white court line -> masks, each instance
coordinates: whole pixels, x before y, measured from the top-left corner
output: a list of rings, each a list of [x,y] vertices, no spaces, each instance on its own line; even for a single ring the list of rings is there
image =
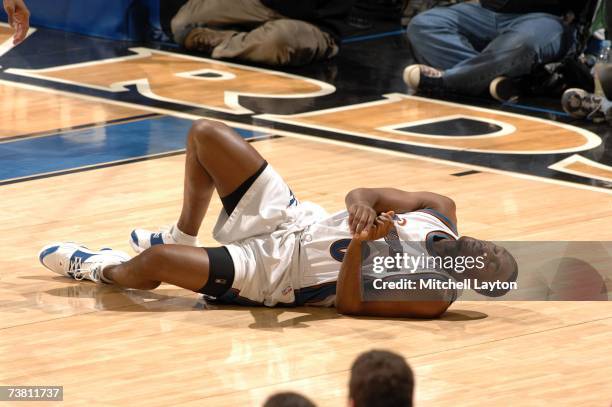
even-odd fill
[[[432,138],[437,139],[462,140],[482,139],[507,136],[516,132],[516,128],[511,124],[487,118],[476,116],[460,114],[442,116],[427,119],[400,123],[376,128],[376,130],[402,135],[408,135],[414,137]],[[456,120],[458,119],[465,119],[483,122],[489,124],[497,125],[501,129],[494,132],[477,135],[463,136],[437,135],[421,133],[416,133],[403,130],[398,130],[403,128],[437,123],[444,121]]]
[[[606,165],[586,158],[576,154],[575,154],[547,167],[550,169],[570,174],[599,180],[608,182],[612,182],[612,178],[594,175],[581,171],[568,168],[571,164],[578,163],[583,164],[604,170],[609,171],[612,175],[612,167]]]
[[[325,82],[297,75],[222,61],[141,47],[128,49],[136,54],[126,56],[51,67],[37,70],[23,69],[7,69],[7,73],[49,81],[110,92],[124,92],[129,90],[125,85],[136,85],[139,93],[150,99],[217,111],[233,114],[250,114],[255,113],[239,104],[240,96],[263,98],[295,99],[317,97],[333,93],[337,89],[332,85]],[[148,78],[141,78],[113,83],[109,87],[88,84],[80,82],[76,79],[62,79],[45,76],[46,73],[64,70],[109,64],[152,57],[154,54],[168,55],[180,59],[188,60],[211,64],[218,66],[226,66],[247,71],[263,73],[273,76],[288,78],[301,81],[319,87],[318,91],[304,93],[280,94],[253,93],[237,91],[224,91],[224,101],[228,108],[192,103],[183,100],[159,96],[152,91]],[[178,73],[173,75],[182,78],[188,77],[199,80],[210,80],[215,81],[231,79],[232,74],[228,73],[220,78],[205,78],[194,75],[207,70],[203,69],[194,71]]]
[[[449,102],[396,93],[382,95],[386,99],[370,102],[360,103],[293,115],[285,115],[263,114],[255,116],[256,118],[303,127],[361,137],[377,140],[424,147],[458,151],[482,152],[486,153],[526,155],[539,154],[552,154],[576,152],[592,149],[600,145],[602,141],[599,136],[585,129],[549,120],[512,113]],[[585,144],[573,148],[549,150],[535,150],[525,151],[484,149],[448,146],[422,142],[408,141],[348,130],[302,122],[294,119],[311,117],[323,114],[336,113],[354,109],[364,108],[398,102],[405,99],[421,101],[484,113],[510,117],[528,121],[532,121],[558,127],[581,135],[585,140]],[[382,128],[392,128],[398,126],[394,124]],[[503,123],[500,121],[490,121],[494,124]],[[491,120],[482,118],[480,120],[489,121]],[[441,138],[435,135],[434,139]]]
[[[401,157],[451,166],[462,169],[467,169],[503,175],[526,180],[535,181],[581,190],[585,190],[612,195],[612,190],[604,188],[570,182],[566,181],[496,169],[477,165],[461,163],[444,159],[434,158],[379,148],[360,145],[348,142],[326,139],[319,137],[279,130],[253,125],[249,125],[226,120],[213,119],[235,127],[267,134],[273,134],[340,146],[379,153],[391,156]],[[0,85],[13,86],[29,90],[72,97],[78,99],[131,108],[138,110],[145,110],[174,117],[192,120],[202,119],[206,117],[193,114],[180,112],[131,103],[115,101],[98,97],[90,96],[31,85],[18,83],[4,80],[0,80]]]
[[[5,41],[1,44],[0,45],[0,57],[7,53],[8,52],[15,47],[17,46],[13,44],[13,36],[10,37],[10,38]],[[36,28],[29,28],[29,29],[24,40],[26,39],[35,32],[36,32]],[[11,28],[9,24],[8,23],[0,22],[0,27]]]

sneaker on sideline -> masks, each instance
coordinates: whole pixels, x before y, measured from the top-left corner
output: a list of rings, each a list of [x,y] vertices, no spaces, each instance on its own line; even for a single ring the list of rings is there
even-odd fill
[[[563,93],[561,102],[564,111],[574,118],[583,119],[591,119],[595,122],[602,122],[607,118],[602,108],[603,106],[603,98],[579,88],[570,88]]]

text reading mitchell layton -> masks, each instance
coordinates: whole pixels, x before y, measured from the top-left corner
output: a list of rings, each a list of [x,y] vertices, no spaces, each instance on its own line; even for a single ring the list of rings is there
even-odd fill
[[[369,270],[378,275],[398,272],[416,274],[433,270],[452,270],[455,275],[470,269],[484,270],[486,263],[486,252],[481,256],[462,256],[452,257],[430,256],[423,253],[417,256],[406,253],[396,253],[388,256],[373,256],[368,264],[364,266],[364,271]],[[417,279],[401,278],[397,280],[386,281],[382,278],[375,278],[372,283],[374,289],[381,290],[461,290],[472,289],[478,291],[491,291],[489,292],[514,290],[518,288],[517,281],[503,281],[499,280],[489,281],[484,281],[474,278],[468,278],[460,280],[450,279],[446,280],[430,279]]]

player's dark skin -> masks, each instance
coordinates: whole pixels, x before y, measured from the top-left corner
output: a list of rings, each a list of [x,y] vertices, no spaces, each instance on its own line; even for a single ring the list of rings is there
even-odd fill
[[[360,296],[360,243],[364,240],[374,240],[386,235],[393,225],[393,213],[409,212],[424,208],[432,208],[447,216],[451,221],[456,222],[455,205],[449,198],[429,192],[407,192],[389,188],[371,189],[363,188],[351,191],[346,198],[350,227],[354,236],[343,261],[338,281],[336,305],[339,312],[345,314],[396,317],[436,317],[443,313],[449,304],[443,301],[413,302],[363,302]],[[214,189],[222,197],[229,195],[264,164],[263,157],[228,126],[216,121],[198,120],[193,125],[188,135],[185,168],[183,205],[177,226],[183,232],[193,236],[197,235],[209,205]],[[104,268],[104,277],[121,287],[150,290],[164,282],[197,292],[208,280],[209,260],[206,251],[201,248],[179,245],[158,245],[150,248],[125,263]],[[441,253],[458,254],[459,243],[450,241],[438,242],[436,248]]]
[[[227,196],[237,188],[263,165],[264,159],[253,147],[227,126],[220,122],[205,120],[197,120],[188,133],[185,164],[183,207],[177,225],[180,231],[196,237],[209,206],[214,190],[222,197]],[[196,291],[205,285],[208,279],[209,261],[206,251],[200,248],[178,245],[158,245],[146,250],[126,263],[104,269],[104,276],[120,286],[128,288],[145,289],[154,289],[163,282]]]
[[[436,293],[432,293],[431,301],[363,301],[361,297],[361,245],[363,241],[380,239],[386,236],[393,227],[393,214],[398,213],[405,213],[427,208],[435,210],[444,215],[456,225],[457,221],[455,203],[450,198],[430,192],[407,192],[392,188],[359,188],[348,193],[345,200],[349,213],[349,223],[353,238],[348,247],[343,261],[338,279],[336,293],[336,307],[341,314],[398,317],[436,318],[443,314],[450,305],[449,301],[444,300],[441,292],[439,301],[435,299]],[[507,280],[514,267],[510,254],[503,248],[492,243],[465,236],[457,240],[445,239],[433,243],[437,256],[471,256],[476,257],[487,253],[484,270],[467,270],[462,273],[448,272],[456,279],[477,278],[482,281]]]

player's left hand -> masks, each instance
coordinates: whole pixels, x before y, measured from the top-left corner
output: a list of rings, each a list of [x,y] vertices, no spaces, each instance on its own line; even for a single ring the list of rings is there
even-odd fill
[[[30,13],[23,0],[3,0],[4,8],[8,16],[9,25],[15,30],[13,41],[14,45],[21,43],[25,38],[29,29],[29,23]]]
[[[395,214],[392,210],[388,212],[384,212],[377,216],[373,224],[368,228],[359,233],[354,234],[354,238],[360,241],[366,241],[377,240],[386,236],[391,230],[394,226],[393,218]]]

